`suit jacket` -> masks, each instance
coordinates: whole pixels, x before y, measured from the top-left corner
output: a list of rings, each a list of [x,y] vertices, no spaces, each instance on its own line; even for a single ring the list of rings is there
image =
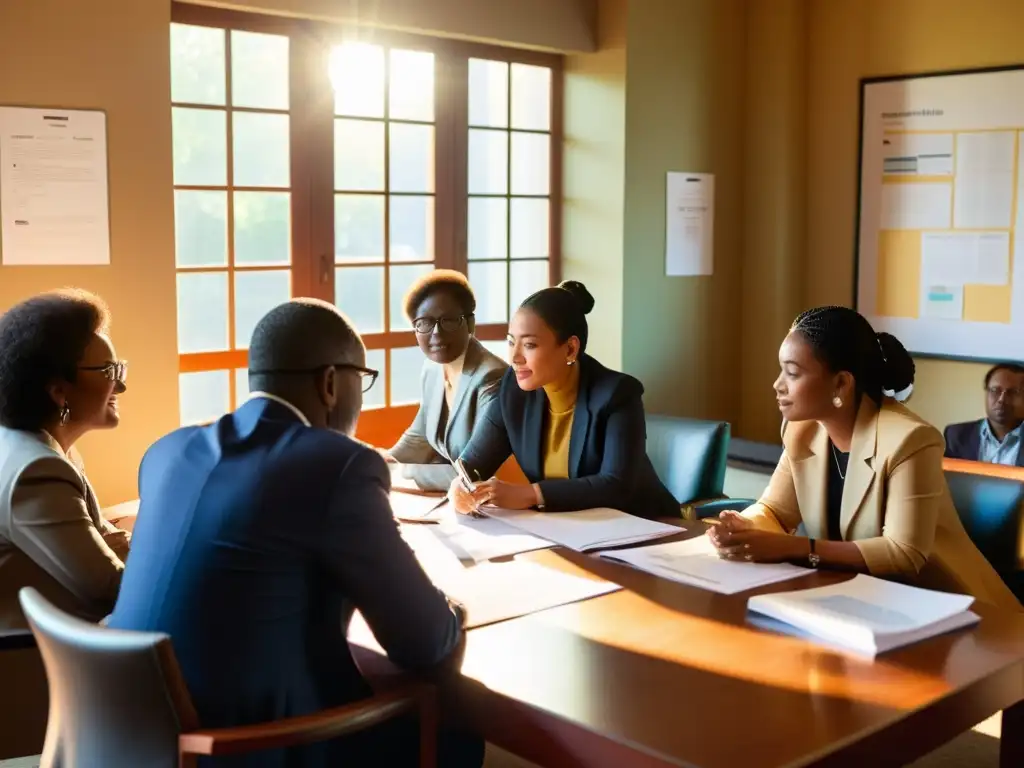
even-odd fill
[[[880,408],[867,396],[860,405],[852,441],[841,506],[841,529],[844,540],[856,543],[871,575],[908,581],[922,587],[973,595],[976,599],[1019,611],[1021,606],[999,576],[969,538],[954,507],[942,469],[943,441],[938,431],[896,401],[886,398]],[[784,453],[762,498],[744,512],[760,528],[791,533],[803,522],[808,537],[827,539],[827,492],[829,462],[833,460],[826,431],[815,421],[785,424],[783,428]]]
[[[981,430],[984,419],[975,421],[959,423],[947,426],[944,431],[945,443],[945,457],[974,461],[978,461],[980,456]],[[1018,451],[1016,466],[1024,467],[1024,447]]]
[[[69,458],[49,435],[0,427],[0,629],[28,628],[16,595],[22,587],[32,586],[63,610],[87,620],[97,621],[109,613],[117,596],[128,548],[128,535],[105,520],[93,491],[86,479],[75,454]]]
[[[408,466],[402,468],[405,476],[412,479],[424,490],[447,490],[455,476],[451,463],[460,456],[469,442],[476,424],[497,394],[502,375],[509,367],[507,363],[485,349],[476,339],[471,337],[465,355],[463,367],[446,422],[441,423],[446,411],[444,372],[442,366],[427,360],[421,374],[421,405],[412,424],[390,451],[395,460]]]
[[[528,392],[521,390],[511,368],[503,377],[498,398],[491,404],[462,457],[469,470],[478,472],[481,477],[490,477],[510,455],[514,455],[530,483],[539,483],[547,511],[567,511],[608,506],[643,518],[679,517],[679,505],[659,479],[646,453],[646,429],[640,382],[628,375],[607,369],[592,357],[584,355],[579,358],[580,376],[569,446],[569,479],[543,479],[543,449],[549,402],[543,390]]]

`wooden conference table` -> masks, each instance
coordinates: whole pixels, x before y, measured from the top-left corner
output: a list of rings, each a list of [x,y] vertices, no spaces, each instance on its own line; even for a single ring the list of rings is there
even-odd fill
[[[797,639],[760,630],[745,622],[746,600],[751,594],[825,585],[849,577],[822,573],[730,597],[682,585],[593,557],[559,549],[517,556],[559,569],[584,570],[624,586],[625,590],[469,631],[461,676],[448,697],[453,714],[474,728],[490,742],[543,766],[684,766],[688,768],[774,768],[804,766],[903,766],[1003,709],[1000,768],[1024,767],[1024,617],[978,606],[982,621],[977,627],[900,649],[870,662]],[[353,638],[360,663],[372,676],[389,668],[364,639]],[[702,533],[702,526],[692,525],[689,535]]]

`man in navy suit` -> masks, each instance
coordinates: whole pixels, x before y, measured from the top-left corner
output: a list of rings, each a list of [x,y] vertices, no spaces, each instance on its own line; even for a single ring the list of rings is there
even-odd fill
[[[951,425],[945,429],[946,457],[1024,467],[1024,450],[1020,450],[1024,421],[1024,366],[1013,363],[1002,363],[991,368],[985,378],[986,404],[986,419]]]
[[[249,351],[250,398],[237,411],[208,426],[183,428],[159,440],[145,455],[139,473],[140,505],[130,557],[109,627],[169,633],[203,727],[229,727],[304,714],[358,700],[371,693],[350,655],[345,635],[353,610],[359,609],[390,658],[402,668],[442,672],[457,663],[463,635],[463,609],[451,603],[430,582],[401,536],[389,505],[390,476],[378,453],[352,438],[364,393],[378,375],[365,366],[365,349],[356,331],[332,305],[302,298],[276,307],[256,325]],[[401,722],[329,744],[260,754],[230,765],[263,766],[398,765],[415,763],[418,746],[416,724]],[[483,745],[476,738],[448,739],[441,735],[441,764],[480,765]]]

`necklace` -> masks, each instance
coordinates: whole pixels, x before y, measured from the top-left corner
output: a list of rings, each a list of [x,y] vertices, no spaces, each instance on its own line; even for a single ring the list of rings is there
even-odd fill
[[[837,449],[834,444],[830,443],[834,460],[841,479],[841,480],[845,481],[845,475],[839,462]]]

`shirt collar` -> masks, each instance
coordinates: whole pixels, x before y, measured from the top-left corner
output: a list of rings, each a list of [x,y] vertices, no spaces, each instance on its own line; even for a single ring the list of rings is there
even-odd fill
[[[983,419],[981,431],[983,439],[989,440],[998,445],[1004,444],[1008,439],[1012,437],[1020,439],[1024,430],[1024,423],[1007,433],[1003,441],[999,440],[992,431],[988,419]]]
[[[261,391],[255,391],[250,393],[246,403],[254,399],[264,399],[273,401],[289,409],[305,426],[310,427],[311,423],[304,413],[293,404],[283,398],[273,394]]]

